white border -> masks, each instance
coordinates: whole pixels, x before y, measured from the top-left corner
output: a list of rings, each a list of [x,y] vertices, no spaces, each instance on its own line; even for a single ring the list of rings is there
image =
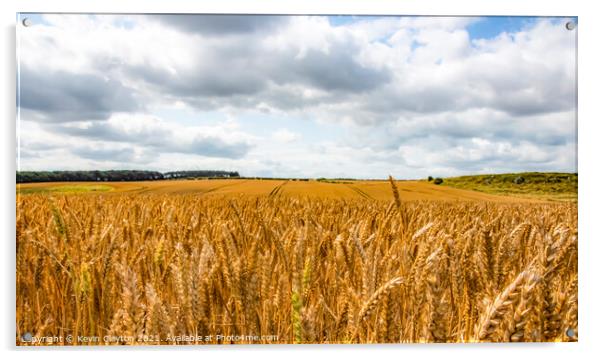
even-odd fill
[[[35,350],[14,347],[15,326],[14,319],[15,292],[14,281],[15,195],[14,188],[15,154],[15,70],[15,26],[16,12],[55,12],[206,13],[336,14],[474,15],[538,15],[579,16],[579,163],[579,220],[580,238],[579,279],[580,343],[561,344],[437,345],[384,345],[339,346],[325,345],[301,346],[187,347],[178,349],[176,355],[203,357],[209,356],[244,357],[248,355],[262,357],[305,357],[314,355],[337,356],[343,358],[380,354],[407,357],[427,357],[456,356],[464,358],[506,358],[513,356],[535,355],[546,358],[570,358],[582,356],[599,356],[602,331],[600,301],[602,297],[600,286],[600,273],[602,229],[598,222],[599,214],[600,188],[602,184],[599,155],[602,151],[600,144],[600,65],[602,61],[600,50],[601,20],[594,1],[564,0],[523,1],[519,0],[431,0],[371,0],[225,0],[193,4],[191,0],[107,0],[94,3],[71,0],[22,1],[4,0],[0,2],[0,16],[2,35],[0,100],[2,104],[2,203],[0,217],[4,235],[2,239],[2,293],[0,300],[2,312],[0,330],[1,349],[5,355],[24,357],[47,356],[104,358],[108,355],[144,355],[150,358],[163,358],[172,348],[131,348],[125,351],[114,348],[78,349],[58,350],[54,348]]]

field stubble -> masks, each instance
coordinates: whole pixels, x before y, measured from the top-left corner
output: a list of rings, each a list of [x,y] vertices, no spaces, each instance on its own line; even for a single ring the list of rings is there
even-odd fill
[[[282,343],[361,343],[509,341],[572,341],[577,339],[577,208],[575,203],[532,203],[404,201],[395,190],[394,201],[266,196],[201,197],[193,194],[52,195],[22,195],[17,200],[16,307],[17,345],[24,333],[40,336],[124,336],[157,338],[156,344],[172,344],[163,338],[181,335],[215,335],[212,339],[201,343],[220,343],[216,335],[268,335]],[[264,339],[238,342],[275,343]]]

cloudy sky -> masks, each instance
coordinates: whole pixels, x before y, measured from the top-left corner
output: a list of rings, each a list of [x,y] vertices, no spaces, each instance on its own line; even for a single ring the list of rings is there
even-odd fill
[[[164,171],[206,169],[236,170],[245,176],[382,178],[390,174],[399,178],[521,171],[576,171],[576,32],[565,29],[566,18],[528,18],[293,16],[107,15],[20,15],[30,19],[30,26],[17,25],[19,107],[17,165],[20,170],[148,169]]]

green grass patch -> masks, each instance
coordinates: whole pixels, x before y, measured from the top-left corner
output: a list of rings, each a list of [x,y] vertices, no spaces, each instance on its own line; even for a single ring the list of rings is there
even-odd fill
[[[507,195],[560,201],[577,201],[578,178],[578,174],[574,173],[542,172],[526,172],[524,173],[515,173],[484,175],[478,175],[444,178],[442,185],[463,189],[473,190],[493,194]]]
[[[46,187],[18,188],[17,185],[17,193],[22,194],[38,194],[59,193],[63,193],[67,194],[74,193],[102,192],[113,191],[113,186],[103,185],[60,185],[62,186]]]

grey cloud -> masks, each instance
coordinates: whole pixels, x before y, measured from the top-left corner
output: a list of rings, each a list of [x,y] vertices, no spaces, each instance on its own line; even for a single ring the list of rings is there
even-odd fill
[[[382,88],[375,92],[367,95],[358,105],[358,109],[367,115],[368,119],[371,116],[381,121],[390,121],[396,118],[399,114],[411,112],[417,114],[437,113],[440,112],[468,108],[461,103],[461,95],[456,88],[442,84],[437,85],[426,85],[421,88],[417,88],[408,86],[400,89],[393,86]]]
[[[26,148],[22,148],[19,153],[21,158],[21,159],[32,158],[42,158],[42,154],[38,151],[32,150]]]
[[[198,42],[198,50],[191,42],[191,61],[195,65],[174,71],[162,66],[154,66],[150,64],[123,64],[119,66],[121,72],[126,77],[151,87],[152,91],[163,97],[184,101],[193,106],[203,110],[229,107],[246,109],[256,107],[260,102],[279,109],[303,108],[323,103],[331,103],[360,94],[367,93],[386,85],[392,78],[392,72],[387,68],[373,68],[361,65],[356,59],[361,49],[351,38],[331,39],[327,52],[309,48],[299,57],[299,49],[293,46],[280,49],[267,48],[262,41],[264,36],[274,33],[262,31],[261,34],[246,33],[218,42]],[[309,100],[303,98],[302,94],[295,93],[299,88],[320,90],[329,94]]]
[[[535,159],[531,158],[529,153],[525,150],[521,157],[516,155],[516,153],[493,153],[487,154],[477,160],[460,157],[448,157],[445,161],[440,163],[450,167],[460,169],[468,173],[482,173],[484,168],[495,168],[497,172],[528,171],[551,171],[558,170],[571,172],[576,169],[558,162],[559,148],[552,146],[538,148],[546,152],[544,157]]]
[[[525,70],[523,74],[507,74],[503,71],[496,73],[496,78],[474,78],[474,74],[467,73],[461,77],[452,81],[438,81],[434,83],[423,83],[416,86],[405,85],[402,77],[398,83],[382,87],[362,98],[356,107],[369,119],[371,114],[375,119],[389,121],[404,113],[424,114],[485,108],[504,112],[511,116],[518,117],[552,113],[569,110],[575,107],[576,92],[574,86],[575,82],[573,77],[551,72],[547,72],[531,77],[535,69]],[[513,77],[523,77],[524,81],[513,81]],[[506,81],[514,83],[509,85]],[[497,70],[488,69],[493,72]]]
[[[284,58],[279,65],[281,72],[273,80],[278,83],[285,83],[289,82],[304,83],[320,90],[348,93],[357,93],[368,92],[391,81],[391,70],[365,67],[355,61],[354,56],[360,51],[353,44],[335,43],[329,49],[328,53],[316,50],[309,50],[302,59],[295,59],[293,54],[289,54],[290,58]]]
[[[209,135],[203,136],[199,135],[188,141],[179,140],[173,130],[160,127],[147,126],[138,130],[127,132],[114,127],[110,123],[102,122],[94,122],[85,127],[61,126],[46,126],[47,130],[57,133],[86,138],[99,141],[139,145],[158,153],[176,153],[191,154],[208,157],[239,159],[245,156],[252,147],[249,143],[240,140],[228,142],[216,136]],[[92,155],[98,153],[101,157],[103,152],[83,150],[85,154]]]
[[[151,157],[148,156],[137,157],[134,149],[130,147],[113,148],[88,146],[75,147],[71,152],[72,154],[82,158],[89,159],[96,161],[106,161],[128,163],[148,163]]]
[[[515,144],[522,142],[528,142],[544,146],[551,145],[559,146],[576,141],[576,120],[571,112],[561,113],[552,117],[541,115],[533,117],[514,117],[490,110],[481,110],[481,113],[473,112],[450,113],[425,116],[406,115],[400,118],[395,122],[383,122],[378,125],[371,125],[371,131],[358,130],[349,140],[349,145],[356,147],[368,146],[380,149],[394,149],[410,141],[416,141],[418,146],[424,140],[435,137],[442,141],[454,142],[460,140],[475,138],[480,138],[495,141],[504,141]]]
[[[576,81],[575,72],[569,69],[577,66],[576,61],[570,47],[566,47],[558,56],[568,56],[573,57],[574,63],[567,62],[567,67],[551,66],[546,58],[532,59],[517,58],[513,60],[508,60],[505,64],[493,63],[488,66],[483,66],[485,62],[481,58],[481,63],[476,63],[471,67],[467,67],[458,85],[465,93],[464,97],[471,96],[464,100],[466,106],[479,107],[487,107],[505,112],[512,116],[527,116],[565,111],[575,108],[576,104]]]
[[[177,29],[186,32],[200,33],[206,35],[216,35],[248,33],[252,33],[261,30],[272,30],[277,27],[282,25],[289,21],[289,17],[285,16],[269,15],[187,15],[183,14],[175,15],[146,15],[151,19],[158,21]]]
[[[49,125],[44,126],[47,130],[52,132],[93,139],[100,139],[104,141],[135,143],[158,145],[164,142],[170,134],[165,132],[165,130],[150,126],[138,129],[134,132],[126,132],[111,125],[105,122],[92,122],[85,126]]]
[[[20,142],[21,146],[21,150],[25,149],[39,151],[45,151],[52,150],[57,148],[57,144],[52,144],[45,142],[35,141],[31,141],[27,139],[21,138]]]
[[[112,112],[134,111],[140,108],[131,90],[123,86],[120,82],[113,79],[106,80],[96,75],[71,73],[67,72],[43,72],[27,67],[23,67],[20,72],[19,94],[20,104],[23,108],[37,112],[43,120],[50,122],[64,122],[88,120],[106,120]]]
[[[575,92],[558,93],[558,94],[553,91],[547,91],[542,88],[535,89],[526,87],[524,89],[510,93],[500,93],[495,100],[491,101],[491,106],[504,111],[513,116],[526,116],[538,114],[542,114],[568,110],[575,107]],[[556,86],[550,82],[549,86]],[[527,90],[532,93],[526,94]]]
[[[208,157],[213,157],[235,159],[239,159],[245,156],[251,148],[249,144],[244,142],[228,143],[217,137],[208,136],[206,137],[197,137],[190,143],[184,143],[171,142],[162,147],[157,148],[171,152],[189,154],[193,154]]]
[[[324,55],[312,51],[306,59],[295,60],[293,54],[288,58],[283,58],[273,63],[256,64],[261,61],[259,56],[253,59],[247,57],[248,66],[237,65],[229,60],[204,68],[195,68],[194,72],[180,72],[172,74],[161,68],[137,67],[129,67],[129,75],[151,85],[155,91],[187,103],[202,110],[229,107],[246,109],[253,108],[263,102],[275,108],[286,110],[333,102],[353,96],[353,94],[371,91],[389,81],[389,73],[385,70],[376,70],[363,67],[344,54]],[[308,100],[296,91],[294,87],[311,88],[329,92],[328,95]]]
[[[256,94],[266,86],[268,78],[259,72],[255,72],[250,69],[242,69],[232,64],[228,59],[220,63],[216,62],[212,67],[205,64],[187,72],[183,71],[174,74],[169,72],[164,68],[159,68],[148,66],[131,66],[125,65],[124,69],[130,77],[140,80],[153,86],[156,91],[160,91],[181,99],[194,101],[196,97],[227,98],[239,95],[249,95]]]
[[[576,149],[569,144],[561,146],[536,144],[525,142],[515,143],[511,145],[502,139],[492,141],[484,145],[480,143],[475,143],[468,139],[451,139],[444,136],[434,135],[420,139],[412,139],[405,142],[403,147],[420,149],[421,154],[416,155],[411,152],[404,155],[407,160],[406,166],[413,168],[418,172],[430,175],[450,175],[498,172],[543,171],[563,171],[572,172],[576,171],[576,158],[566,154],[574,151],[576,154]]]

